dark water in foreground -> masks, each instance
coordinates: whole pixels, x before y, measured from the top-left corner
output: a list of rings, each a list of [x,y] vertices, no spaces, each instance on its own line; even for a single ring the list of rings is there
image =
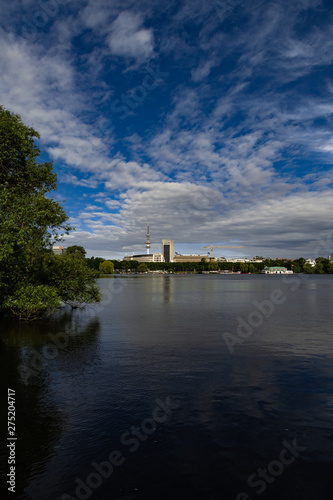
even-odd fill
[[[220,499],[234,500],[275,499],[332,500],[333,458],[333,340],[332,328],[333,276],[208,276],[145,276],[99,279],[104,295],[104,304],[82,310],[62,311],[52,320],[19,325],[16,321],[3,321],[0,342],[1,382],[2,446],[6,439],[7,387],[16,391],[16,494],[5,491],[5,498],[44,500],[91,499],[95,500]],[[8,473],[8,448],[1,447],[1,464],[4,475]]]

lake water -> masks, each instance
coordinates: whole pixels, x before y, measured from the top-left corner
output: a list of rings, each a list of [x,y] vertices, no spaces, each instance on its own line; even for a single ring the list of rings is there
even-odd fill
[[[333,432],[333,337],[332,330],[333,276],[193,275],[140,275],[108,278],[97,280],[103,292],[103,303],[83,310],[62,311],[47,321],[20,324],[12,320],[3,320],[0,340],[2,443],[6,443],[7,387],[16,391],[16,494],[7,492],[7,498],[41,500],[93,499],[98,500],[218,499],[327,500],[332,498]],[[6,483],[8,448],[1,449],[2,485]]]

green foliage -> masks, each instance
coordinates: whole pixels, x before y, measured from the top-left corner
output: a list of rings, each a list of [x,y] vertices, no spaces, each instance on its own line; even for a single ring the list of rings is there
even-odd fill
[[[313,274],[315,270],[314,267],[313,267],[308,263],[307,263],[303,265],[303,272],[307,274]]]
[[[320,257],[316,259],[316,263],[315,272],[321,274],[323,273],[332,274],[332,271],[333,263],[329,261],[329,259],[322,257]],[[320,272],[317,271],[319,270]]]
[[[317,262],[315,266],[314,270],[316,274],[323,274],[324,272],[324,266],[322,262]]]
[[[99,264],[99,270],[104,274],[112,274],[114,270],[114,265],[112,261],[108,260],[107,260]]]
[[[139,262],[135,260],[131,261],[129,261],[130,265],[130,269],[133,270],[137,270],[138,266],[139,266]]]
[[[303,266],[306,262],[304,258],[300,258],[302,268],[297,260],[292,261],[287,261],[280,259],[275,260],[267,259],[260,263],[228,262],[220,261],[211,263],[203,259],[199,262],[175,262],[171,263],[159,262],[149,262],[149,268],[151,271],[160,270],[176,273],[201,273],[202,271],[215,270],[217,264],[217,269],[224,271],[228,270],[229,271],[248,273],[259,273],[266,266],[270,267],[271,266],[278,265],[293,270],[294,273],[302,272],[306,272],[308,268],[304,271]],[[126,269],[133,271],[138,270],[139,262],[135,261],[121,261],[113,260],[115,270],[120,271]],[[333,264],[327,258],[320,258],[316,260],[323,264],[323,273],[329,273],[333,274]],[[100,258],[91,258],[95,261],[99,260],[104,261]],[[315,268],[311,268],[310,273],[315,272]]]
[[[292,269],[294,273],[300,273],[301,269],[299,263],[295,261],[294,261],[292,265],[291,266],[291,271]]]
[[[121,268],[126,270],[129,269],[130,269],[131,265],[129,261],[122,261],[121,264]]]
[[[208,265],[208,270],[211,271],[217,271],[218,267],[218,263],[216,262],[210,262]]]
[[[79,266],[74,260],[75,279],[67,268],[66,279],[51,251],[51,246],[72,229],[67,223],[68,217],[60,204],[51,195],[57,184],[57,178],[51,162],[41,163],[37,161],[40,151],[35,141],[40,136],[33,128],[25,126],[19,116],[11,113],[0,106],[0,308],[8,308],[22,319],[34,319],[41,313],[58,306],[61,300],[84,302],[98,299],[98,294],[92,283],[92,277],[86,273],[84,255],[85,251],[82,247],[74,246],[75,252],[68,251],[67,259],[80,254],[81,261]],[[46,299],[49,292],[50,300]]]
[[[304,266],[306,262],[306,260],[302,257],[293,262],[294,266],[294,268],[296,264],[296,268],[300,269],[299,270],[298,272],[304,272]]]
[[[27,283],[18,288],[14,293],[5,300],[4,306],[10,310],[21,319],[30,320],[38,319],[46,313],[54,312],[52,311],[61,305],[61,302],[56,289],[47,285],[35,285]]]
[[[62,301],[74,307],[78,307],[87,304],[100,301],[101,297],[99,289],[95,284],[97,273],[86,265],[85,259],[78,253],[58,255],[53,257],[55,264],[51,266],[50,273],[48,277],[48,282],[52,284],[56,289]]]
[[[51,162],[39,163],[36,161],[40,153],[39,147],[35,144],[34,138],[40,138],[39,134],[33,128],[25,126],[19,116],[11,113],[0,105],[0,135],[1,139],[0,148],[0,185],[7,188],[14,187],[16,191],[27,192],[42,190],[46,192],[53,191],[56,187],[56,176],[52,170],[52,166]]]
[[[86,251],[82,246],[74,245],[67,248],[66,247],[65,253],[68,254],[78,254],[84,257],[85,257],[86,253]]]
[[[325,272],[329,274],[333,274],[333,262],[328,262],[327,267],[326,265],[326,270]]]
[[[105,259],[103,258],[97,257],[95,258],[94,256],[90,258],[86,258],[86,263],[89,268],[94,269],[97,271],[99,271],[99,267],[101,263],[105,261]]]
[[[242,273],[248,273],[248,264],[246,263],[240,263],[239,269],[241,272]]]
[[[56,176],[52,170],[51,162],[37,163],[40,151],[34,142],[34,138],[39,138],[39,134],[31,128],[24,126],[19,116],[12,114],[0,106],[0,210],[1,214],[0,225],[0,261],[15,254],[15,258],[25,254],[33,249],[45,248],[51,245],[52,240],[56,239],[59,231],[68,232],[71,228],[64,223],[69,219],[60,204],[49,195],[56,187]]]
[[[147,272],[148,268],[148,266],[144,263],[143,262],[139,264],[137,268],[138,271],[141,272]]]

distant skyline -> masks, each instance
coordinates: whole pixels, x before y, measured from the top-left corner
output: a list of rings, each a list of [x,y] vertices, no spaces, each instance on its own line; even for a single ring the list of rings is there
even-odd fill
[[[83,245],[89,255],[120,259],[145,250],[146,223],[150,223],[151,251],[160,251],[162,238],[174,239],[177,253],[202,254],[206,245],[236,245],[244,248],[218,250],[215,256],[236,257],[261,255],[271,257],[312,258],[333,253],[333,138],[333,6],[331,2],[318,0],[253,0],[204,1],[98,0],[13,0],[9,3],[2,2],[0,29],[0,104],[21,115],[24,122],[40,132],[41,161],[52,160],[60,183],[55,197],[61,202],[77,230],[64,239],[63,246]]]

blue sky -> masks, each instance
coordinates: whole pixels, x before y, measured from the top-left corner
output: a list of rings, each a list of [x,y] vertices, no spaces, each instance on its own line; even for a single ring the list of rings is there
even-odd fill
[[[161,238],[174,239],[177,253],[205,253],[203,246],[211,244],[242,247],[216,250],[215,256],[313,257],[333,253],[333,167],[333,4],[319,0],[214,0],[153,1],[147,0],[47,0],[12,0],[9,4],[2,0],[0,36],[0,102],[41,133],[42,159],[52,159],[59,183],[57,194],[76,229],[64,242],[65,246],[76,244],[85,246],[88,255],[116,258],[144,251],[146,224],[150,223],[152,250],[161,251]]]

